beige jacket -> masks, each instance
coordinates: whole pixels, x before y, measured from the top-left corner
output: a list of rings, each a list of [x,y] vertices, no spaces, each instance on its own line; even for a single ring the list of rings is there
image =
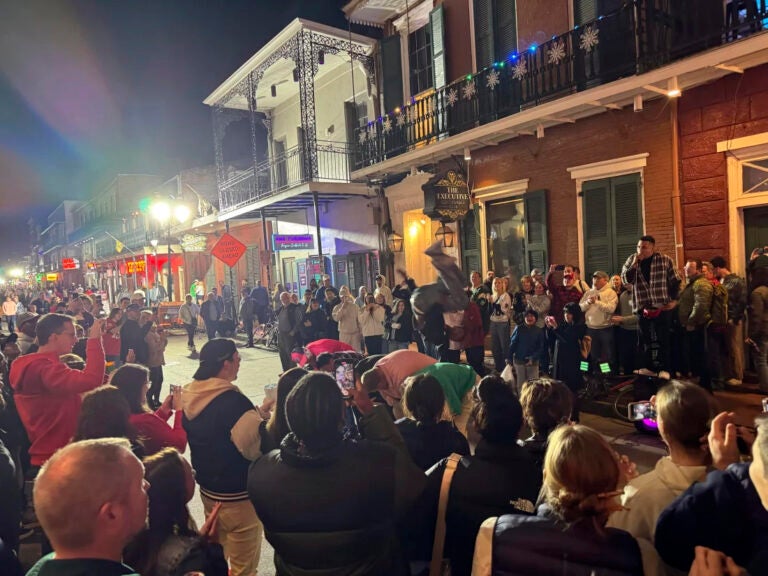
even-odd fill
[[[625,487],[622,503],[627,509],[612,514],[606,526],[625,530],[637,539],[640,547],[646,576],[660,576],[678,574],[678,572],[665,564],[659,557],[654,545],[654,539],[656,523],[662,511],[695,482],[705,480],[708,470],[707,466],[682,466],[675,464],[668,456],[660,459],[653,470],[634,479]]]

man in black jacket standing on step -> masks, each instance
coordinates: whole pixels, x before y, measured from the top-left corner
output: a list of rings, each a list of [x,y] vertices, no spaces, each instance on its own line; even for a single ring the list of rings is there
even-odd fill
[[[292,353],[296,340],[296,335],[301,327],[301,309],[299,305],[291,303],[289,293],[283,291],[280,295],[281,306],[276,314],[278,329],[278,346],[279,354],[283,371],[288,370],[296,365],[292,358]]]

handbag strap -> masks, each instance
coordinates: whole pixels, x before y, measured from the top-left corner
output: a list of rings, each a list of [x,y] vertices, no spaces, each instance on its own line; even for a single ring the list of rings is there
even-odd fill
[[[448,457],[441,482],[438,510],[436,521],[432,555],[430,566],[429,576],[440,576],[442,569],[442,565],[446,531],[446,525],[445,520],[449,493],[453,476],[461,459],[461,455],[454,453]]]

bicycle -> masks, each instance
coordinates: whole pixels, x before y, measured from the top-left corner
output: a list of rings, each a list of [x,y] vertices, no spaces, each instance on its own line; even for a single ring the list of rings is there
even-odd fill
[[[274,319],[270,319],[267,323],[261,324],[255,329],[253,334],[254,344],[273,350],[278,350],[278,334],[277,323]]]

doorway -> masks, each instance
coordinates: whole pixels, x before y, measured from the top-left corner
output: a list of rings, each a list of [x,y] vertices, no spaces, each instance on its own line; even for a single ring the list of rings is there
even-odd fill
[[[282,258],[283,276],[283,283],[285,291],[298,293],[298,285],[297,281],[296,268],[294,265],[295,258]]]
[[[404,213],[403,220],[404,228],[404,252],[407,273],[420,285],[431,283],[436,280],[436,270],[432,267],[431,259],[423,253],[435,240],[434,233],[440,222],[434,222],[420,210],[412,210]]]
[[[755,248],[768,246],[768,205],[744,209],[744,253],[748,259],[752,252]]]

